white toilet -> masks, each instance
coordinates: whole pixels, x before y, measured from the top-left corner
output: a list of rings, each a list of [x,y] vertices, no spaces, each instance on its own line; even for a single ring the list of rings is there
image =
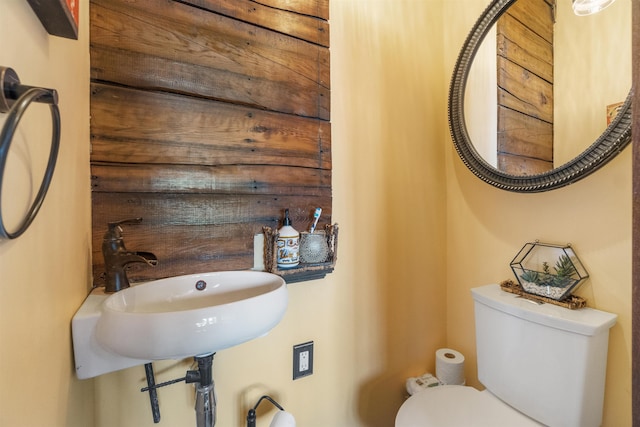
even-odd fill
[[[604,392],[609,330],[616,322],[617,315],[588,308],[573,310],[549,304],[538,304],[501,290],[499,285],[488,285],[470,290],[474,298],[478,376],[479,380],[487,389],[481,392],[472,387],[452,385],[432,387],[416,393],[403,404],[396,417],[395,427],[517,427],[546,425],[552,427],[596,427],[601,426]]]

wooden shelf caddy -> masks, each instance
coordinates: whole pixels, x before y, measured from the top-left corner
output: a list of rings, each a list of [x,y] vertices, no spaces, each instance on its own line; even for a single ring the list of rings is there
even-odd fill
[[[293,283],[324,278],[328,274],[333,272],[337,258],[338,236],[339,224],[326,224],[323,230],[329,250],[327,261],[318,263],[305,263],[301,262],[297,267],[286,269],[278,269],[276,260],[277,256],[276,243],[278,236],[278,231],[267,226],[263,227],[264,241],[264,265],[266,271],[279,275],[284,278],[287,283]]]

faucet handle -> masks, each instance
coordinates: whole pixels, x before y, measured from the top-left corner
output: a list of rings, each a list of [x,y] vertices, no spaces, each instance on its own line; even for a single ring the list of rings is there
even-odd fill
[[[142,220],[141,216],[136,218],[133,218],[121,220],[113,222],[108,222],[108,229],[104,236],[104,240],[118,240],[122,238],[122,229],[121,225],[126,224],[139,224]]]

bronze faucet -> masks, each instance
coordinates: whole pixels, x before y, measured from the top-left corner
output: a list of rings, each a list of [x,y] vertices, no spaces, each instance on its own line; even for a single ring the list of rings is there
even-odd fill
[[[135,218],[114,222],[109,222],[107,231],[104,236],[102,248],[105,263],[106,277],[105,292],[110,293],[116,292],[124,289],[130,286],[125,269],[126,265],[132,263],[145,263],[151,266],[157,265],[157,258],[153,253],[147,252],[136,252],[128,251],[125,247],[122,235],[122,224],[136,224],[141,222],[143,218]]]

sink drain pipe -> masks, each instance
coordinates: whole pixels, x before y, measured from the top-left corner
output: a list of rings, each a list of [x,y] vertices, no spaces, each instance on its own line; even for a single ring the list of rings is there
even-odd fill
[[[196,356],[195,359],[198,365],[198,371],[187,371],[186,383],[195,383],[196,393],[195,399],[196,427],[211,427],[215,426],[216,420],[216,401],[215,390],[212,372],[213,359],[215,353],[203,356]]]

